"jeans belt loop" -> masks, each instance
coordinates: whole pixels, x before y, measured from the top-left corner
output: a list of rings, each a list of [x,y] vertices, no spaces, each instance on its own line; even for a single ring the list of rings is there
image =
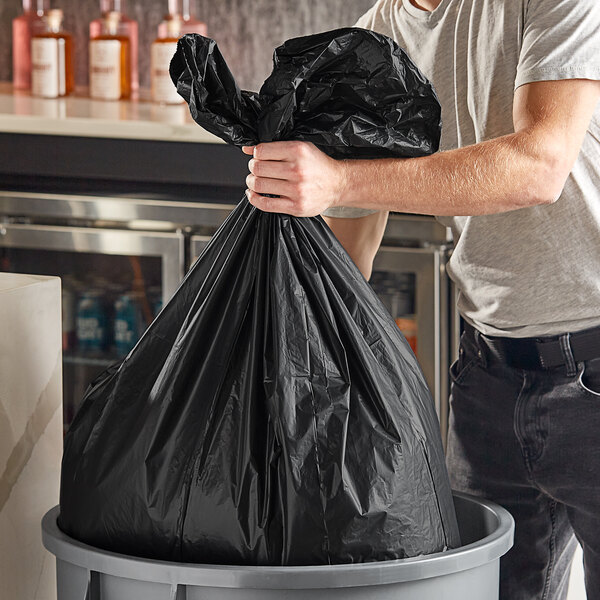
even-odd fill
[[[577,373],[577,365],[573,353],[571,346],[570,339],[571,333],[567,333],[562,335],[561,335],[559,339],[561,351],[565,360],[567,371],[567,377],[574,377]]]

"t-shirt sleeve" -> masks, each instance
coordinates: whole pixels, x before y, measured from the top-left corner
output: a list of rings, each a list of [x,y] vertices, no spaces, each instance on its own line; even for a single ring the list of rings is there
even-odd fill
[[[521,49],[514,89],[530,82],[569,79],[600,79],[600,0],[527,0]]]
[[[375,19],[377,12],[379,9],[380,2],[377,2],[374,6],[361,16],[357,21],[354,26],[365,29],[373,29],[375,23]]]

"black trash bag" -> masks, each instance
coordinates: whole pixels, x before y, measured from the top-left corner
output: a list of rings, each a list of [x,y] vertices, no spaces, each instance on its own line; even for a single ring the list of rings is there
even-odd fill
[[[433,402],[413,353],[385,308],[321,218],[300,218],[261,212],[243,199],[221,227],[173,297],[128,356],[93,382],[67,435],[62,470],[60,528],[68,534],[96,547],[143,557],[202,563],[250,565],[314,565],[388,560],[435,552],[459,545],[459,537]],[[392,40],[361,29],[345,29],[288,41],[275,52],[275,69],[258,95],[239,91],[213,40],[190,34],[181,39],[170,70],[195,119],[205,128],[238,145],[273,139],[308,139],[333,156],[418,156],[438,148],[440,110],[432,88]]]

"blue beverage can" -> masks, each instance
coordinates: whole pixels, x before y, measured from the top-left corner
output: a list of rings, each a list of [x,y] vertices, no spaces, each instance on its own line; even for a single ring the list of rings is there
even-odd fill
[[[96,290],[91,290],[82,294],[78,302],[77,308],[76,331],[77,344],[80,351],[87,353],[101,353],[105,350],[107,337],[107,315],[103,304],[102,293]]]
[[[114,323],[114,341],[116,350],[119,356],[125,356],[131,351],[138,341],[143,331],[143,320],[140,306],[136,295],[132,293],[128,293],[120,296],[116,301],[114,306],[115,310]]]

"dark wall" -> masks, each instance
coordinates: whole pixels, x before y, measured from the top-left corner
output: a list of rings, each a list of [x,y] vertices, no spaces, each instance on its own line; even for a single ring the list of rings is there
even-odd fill
[[[257,89],[271,70],[271,55],[274,48],[288,38],[350,25],[373,4],[375,0],[197,0],[197,16],[207,23],[210,37],[215,39],[241,87],[248,89]],[[52,8],[62,8],[66,13],[65,26],[74,35],[78,49],[76,81],[77,85],[87,85],[87,50],[89,21],[97,17],[99,13],[99,1],[89,0],[52,0]],[[128,14],[138,20],[140,29],[140,83],[142,87],[149,88],[149,47],[156,35],[156,28],[166,10],[167,0],[127,0]],[[7,81],[12,78],[12,20],[21,10],[21,0],[0,0],[0,80]]]

